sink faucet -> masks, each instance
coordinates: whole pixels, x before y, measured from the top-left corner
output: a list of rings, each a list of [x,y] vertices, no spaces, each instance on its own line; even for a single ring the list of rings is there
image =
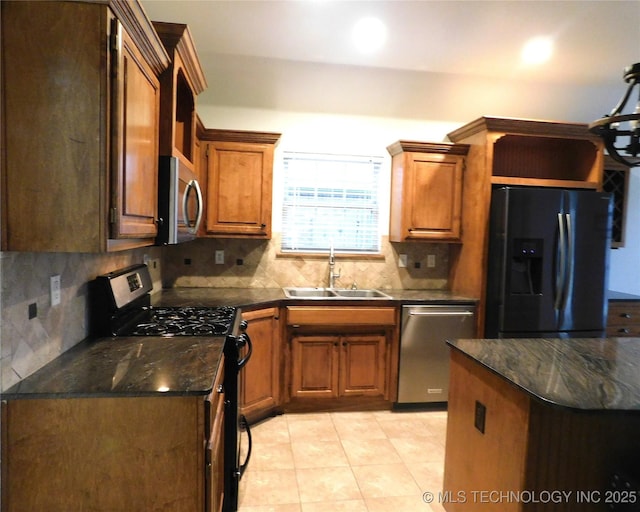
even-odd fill
[[[335,259],[333,241],[330,243],[329,260],[329,288],[332,289],[335,287],[335,279],[340,277],[340,272],[335,273],[334,271],[335,263]]]

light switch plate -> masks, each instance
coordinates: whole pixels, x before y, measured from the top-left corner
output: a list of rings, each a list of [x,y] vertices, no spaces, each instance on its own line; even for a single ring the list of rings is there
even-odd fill
[[[55,306],[61,304],[61,286],[60,275],[55,275],[50,277],[50,290],[51,306]]]
[[[216,250],[215,253],[215,264],[224,264],[224,250]]]
[[[434,268],[436,265],[436,255],[434,254],[429,254],[427,257],[427,267],[430,268]]]
[[[407,254],[400,254],[398,264],[399,268],[406,268],[407,266]]]

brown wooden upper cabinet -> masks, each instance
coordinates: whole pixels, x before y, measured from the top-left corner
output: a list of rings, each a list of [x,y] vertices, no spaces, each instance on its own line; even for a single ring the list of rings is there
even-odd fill
[[[206,141],[207,165],[206,224],[205,229],[207,237],[267,239],[271,239],[271,221],[274,148],[280,137],[278,133],[232,131],[205,129],[201,140]]]
[[[153,25],[171,59],[171,64],[160,76],[161,95],[160,118],[160,130],[159,149],[160,155],[173,156],[180,158],[192,168],[196,165],[196,97],[205,90],[207,86],[206,79],[197,55],[192,37],[187,25],[183,24],[159,22],[154,21]]]
[[[158,76],[169,64],[168,56],[150,22],[138,2],[76,2],[3,1],[1,22],[3,69],[3,91],[2,141],[4,146],[2,209],[2,249],[11,251],[76,252],[100,252],[152,245],[156,236],[158,137],[160,94]]]
[[[391,201],[389,239],[393,242],[418,241],[444,242],[458,242],[461,236],[462,192],[464,162],[469,146],[465,144],[435,143],[426,143],[400,140],[387,148],[392,157]]]

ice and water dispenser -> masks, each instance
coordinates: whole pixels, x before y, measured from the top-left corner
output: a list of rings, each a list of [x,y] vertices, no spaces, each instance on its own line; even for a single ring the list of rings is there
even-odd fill
[[[533,295],[542,293],[543,261],[543,239],[525,238],[514,238],[513,243],[510,265],[510,289],[507,293],[516,294],[524,294]]]

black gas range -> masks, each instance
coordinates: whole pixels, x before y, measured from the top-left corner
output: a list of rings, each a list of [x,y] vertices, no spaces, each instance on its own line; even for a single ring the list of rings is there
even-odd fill
[[[151,306],[151,293],[153,285],[148,268],[145,264],[135,265],[99,276],[91,284],[92,305],[90,315],[91,332],[94,337],[117,336],[223,336],[238,333],[242,328],[240,322],[236,322],[237,308],[226,306]]]
[[[168,340],[177,336],[225,337],[224,350],[225,362],[223,383],[225,404],[224,445],[224,499],[223,512],[233,512],[237,511],[239,482],[247,467],[251,454],[251,433],[245,417],[239,413],[240,372],[250,359],[252,350],[250,337],[245,333],[247,323],[242,321],[237,308],[228,306],[151,306],[152,280],[147,265],[138,264],[99,276],[90,283],[90,330],[93,337],[113,337],[117,343],[117,337],[130,336],[153,336]],[[242,433],[247,435],[248,445],[245,461],[240,462]]]

